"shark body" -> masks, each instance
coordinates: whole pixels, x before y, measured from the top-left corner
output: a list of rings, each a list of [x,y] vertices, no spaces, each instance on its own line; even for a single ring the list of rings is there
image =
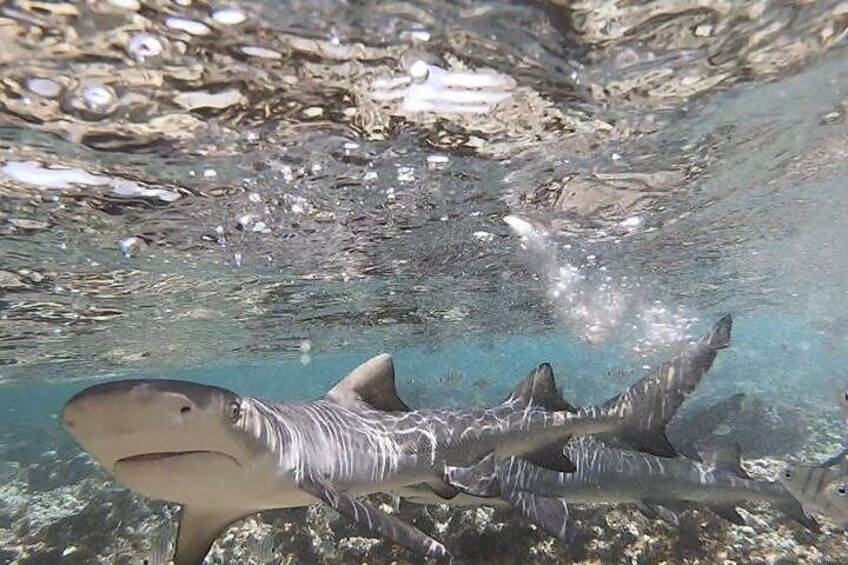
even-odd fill
[[[796,464],[787,466],[780,474],[779,479],[782,484],[799,499],[807,511],[822,514],[844,529],[848,529],[848,445],[841,452],[817,465]],[[848,387],[840,389],[838,400],[846,424],[848,424]]]
[[[176,565],[199,565],[220,531],[235,520],[264,509],[303,506],[322,501],[367,529],[428,557],[448,562],[452,556],[438,541],[357,496],[378,492],[400,492],[409,487],[430,492],[441,502],[452,500],[459,490],[445,480],[445,468],[472,467],[488,457],[497,461],[519,458],[560,471],[565,458],[551,458],[548,445],[568,437],[607,433],[628,437],[634,444],[661,451],[669,446],[663,427],[710,366],[718,350],[729,344],[730,318],[726,316],[699,343],[693,352],[672,362],[600,406],[575,409],[566,404],[558,409],[525,402],[526,389],[490,409],[409,409],[396,394],[392,360],[387,354],[372,358],[338,383],[323,399],[305,403],[270,403],[221,388],[181,381],[157,380],[130,380],[95,385],[74,396],[62,411],[62,423],[79,444],[112,475],[138,494],[183,504],[174,559]],[[548,381],[537,376],[551,374],[548,365],[541,365],[522,386]]]
[[[175,556],[176,565],[200,564],[218,533],[231,522],[260,510],[309,505],[320,500],[367,528],[430,558],[450,560],[450,553],[437,541],[356,496],[398,489],[410,484],[429,485],[433,492],[450,499],[456,492],[439,479],[441,467],[447,464],[467,465],[489,453],[516,455],[565,435],[610,431],[626,422],[627,415],[609,413],[595,407],[578,412],[551,412],[539,409],[517,411],[505,406],[472,410],[408,410],[394,394],[392,362],[389,356],[377,356],[343,380],[322,400],[296,404],[270,403],[240,395],[225,389],[180,381],[156,380],[120,381],[93,386],[69,400],[62,413],[63,425],[88,453],[119,481],[141,495],[183,504]]]
[[[599,433],[592,437],[576,437],[549,445],[546,464],[541,466],[525,458],[515,457],[499,459],[489,455],[471,467],[445,466],[444,480],[468,496],[501,499],[531,522],[560,539],[568,541],[568,503],[635,503],[645,514],[677,520],[673,510],[694,503],[704,504],[721,516],[737,524],[743,522],[734,506],[745,501],[768,502],[806,527],[815,530],[818,526],[805,512],[792,490],[777,482],[750,479],[741,468],[738,443],[710,453],[703,461],[681,456],[663,434],[644,435],[627,428],[610,433]],[[653,420],[660,419],[664,428],[688,394],[693,391],[712,362],[718,350],[729,342],[730,319],[720,321],[691,348],[660,367],[609,403],[631,396],[643,405],[637,412]],[[536,372],[513,395],[526,404],[555,409],[578,410],[563,399],[553,380],[553,374]],[[701,419],[716,419],[740,404],[743,395],[735,395],[697,415]],[[650,395],[643,392],[650,389],[665,393]],[[560,470],[549,461],[560,459]]]
[[[766,502],[781,510],[806,527],[816,529],[816,523],[807,516],[796,498],[779,482],[751,479],[740,467],[738,443],[713,453],[703,461],[695,461],[685,457],[667,458],[608,446],[592,438],[575,438],[564,445],[563,455],[577,467],[573,473],[562,473],[539,467],[518,458],[511,458],[495,464],[498,484],[504,485],[509,497],[524,496],[558,499],[563,503],[634,503],[650,516],[673,517],[673,510],[686,507],[688,502],[704,505],[735,524],[745,523],[735,509],[738,504],[748,501]],[[565,523],[556,525],[559,537],[564,537]]]
[[[787,466],[781,473],[779,477],[780,482],[800,501],[806,511],[820,514],[825,516],[843,529],[848,529],[848,458],[843,458],[840,463],[829,466],[818,466],[798,464]]]

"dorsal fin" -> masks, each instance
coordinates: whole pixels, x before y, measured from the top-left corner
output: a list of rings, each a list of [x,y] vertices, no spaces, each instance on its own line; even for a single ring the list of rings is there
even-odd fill
[[[704,463],[711,465],[718,469],[731,473],[741,478],[750,478],[741,466],[741,445],[737,442],[732,442],[731,444],[709,451],[703,453],[702,456]]]
[[[565,411],[574,412],[575,408],[565,400],[560,390],[557,388],[552,368],[549,363],[543,363],[531,372],[513,391],[504,401],[504,403],[517,401],[526,406],[538,406],[550,411]]]
[[[386,411],[410,411],[410,409],[398,396],[395,384],[395,376],[392,358],[389,354],[384,353],[376,356],[363,363],[341,380],[326,394],[326,398],[334,402],[347,405],[362,402],[376,409]]]

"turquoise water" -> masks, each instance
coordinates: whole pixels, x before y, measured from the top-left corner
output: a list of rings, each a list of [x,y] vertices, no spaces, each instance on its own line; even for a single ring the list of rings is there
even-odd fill
[[[848,379],[848,258],[843,241],[848,225],[848,68],[845,7],[838,2],[744,4],[591,2],[484,3],[431,1],[378,3],[288,2],[217,3],[113,0],[93,2],[6,2],[0,15],[0,313],[0,563],[162,563],[169,554],[176,506],[137,497],[105,474],[63,431],[56,416],[70,396],[95,383],[121,378],[173,378],[213,384],[270,400],[315,400],[361,362],[383,351],[394,355],[399,395],[412,407],[494,405],[540,362],[550,362],[568,400],[591,405],[621,391],[727,311],[735,316],[733,344],[718,360],[671,429],[672,440],[693,440],[685,418],[740,391],[747,401],[710,442],[740,442],[747,466],[761,479],[773,478],[785,461],[817,462],[838,451],[847,434],[836,398]],[[686,512],[677,528],[623,506],[577,506],[571,510],[581,535],[572,545],[554,541],[505,509],[400,506],[400,516],[438,538],[466,563],[726,563],[838,563],[848,561],[848,541],[831,522],[817,535],[789,524],[767,507],[748,504],[746,526],[732,526],[704,509]],[[237,524],[215,545],[207,563],[416,563],[418,558],[317,507],[266,513]]]
[[[125,497],[126,492],[85,460],[57,424],[56,415],[68,398],[94,381],[87,379],[68,382],[55,381],[38,387],[8,386],[3,389],[2,424],[7,491],[21,489],[31,497],[29,505],[14,495],[4,501],[4,511],[13,521],[9,531],[22,541],[6,541],[11,561],[25,563],[55,562],[58,554],[50,545],[69,553],[60,562],[81,563],[93,561],[139,563],[142,558],[155,559],[156,541],[175,533],[168,526],[173,510],[160,504]],[[720,438],[721,442],[739,441],[744,455],[762,461],[819,459],[840,449],[841,427],[836,395],[844,381],[845,347],[806,322],[790,317],[740,317],[735,321],[733,347],[721,355],[693,399],[684,408],[682,418],[737,392],[745,392],[750,405],[727,421],[731,430]],[[578,405],[603,401],[646,372],[646,366],[662,358],[635,358],[632,350],[613,344],[596,347],[560,332],[529,336],[491,336],[486,340],[456,341],[436,348],[405,347],[393,352],[400,396],[412,406],[484,406],[498,403],[531,368],[543,360],[552,363],[567,398]],[[125,372],[121,377],[174,378],[218,385],[261,398],[290,401],[319,398],[336,380],[378,350],[361,350],[330,353],[275,362],[212,364],[162,371]],[[364,549],[354,547],[340,554],[321,548],[308,552],[299,550],[307,523],[313,530],[327,518],[290,510],[262,514],[261,520],[236,527],[236,536],[214,550],[212,562],[260,562],[262,539],[279,544],[274,559],[348,561]],[[499,556],[505,563],[536,546],[541,538],[502,510],[475,536],[464,528],[447,536],[468,560],[494,558],[476,544],[491,541],[493,527],[516,538],[510,552]],[[835,555],[843,551],[838,534],[827,533],[817,537],[801,532],[798,539],[780,529],[785,539],[776,546],[769,536],[749,538],[735,549],[736,555],[782,554],[790,542],[803,554],[809,544],[826,544]],[[614,561],[621,552],[632,551],[633,541],[610,523],[607,512],[606,525],[597,536],[611,544],[601,559]],[[725,526],[714,524],[701,532],[699,545],[688,550],[694,560],[706,560],[711,543],[727,543]],[[661,523],[638,530],[663,541],[642,552],[658,559],[668,551],[664,544],[682,542]],[[577,548],[556,548],[538,561],[589,558],[597,554],[578,544]],[[578,504],[572,512],[584,527],[603,519],[597,509],[583,510]],[[368,550],[368,559],[411,559],[382,545]],[[359,535],[340,519],[330,520],[333,539]],[[419,525],[428,516],[413,505],[402,514]],[[692,432],[673,425],[671,438],[691,441]],[[22,524],[32,522],[35,535],[25,533]],[[115,541],[123,538],[132,544],[131,549]],[[68,495],[80,499],[69,506]],[[774,520],[767,514],[759,514],[761,520]],[[459,516],[472,511],[452,511]],[[94,531],[90,519],[99,521]]]

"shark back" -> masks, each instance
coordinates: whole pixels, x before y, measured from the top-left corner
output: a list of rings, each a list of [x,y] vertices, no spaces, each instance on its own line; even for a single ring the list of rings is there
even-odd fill
[[[740,524],[743,518],[733,509],[738,503],[751,500],[769,502],[806,527],[815,530],[818,526],[805,513],[794,497],[780,483],[750,479],[740,466],[738,443],[713,454],[704,454],[704,463],[681,457],[667,458],[607,446],[593,438],[575,438],[565,446],[564,455],[577,467],[573,473],[559,473],[533,466],[516,458],[501,465],[496,471],[500,482],[544,498],[560,498],[569,502],[613,503],[630,502],[645,507],[667,506],[676,507],[688,502],[704,504],[724,518]]]

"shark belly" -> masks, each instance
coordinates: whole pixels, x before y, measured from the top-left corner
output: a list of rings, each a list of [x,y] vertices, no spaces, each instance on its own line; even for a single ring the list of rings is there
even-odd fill
[[[283,473],[266,457],[244,462],[239,462],[223,454],[210,452],[190,452],[186,453],[117,462],[112,471],[113,475],[132,490],[147,497],[188,505],[247,511],[255,511],[276,508],[305,506],[316,502],[315,498],[300,490],[287,474]]]

